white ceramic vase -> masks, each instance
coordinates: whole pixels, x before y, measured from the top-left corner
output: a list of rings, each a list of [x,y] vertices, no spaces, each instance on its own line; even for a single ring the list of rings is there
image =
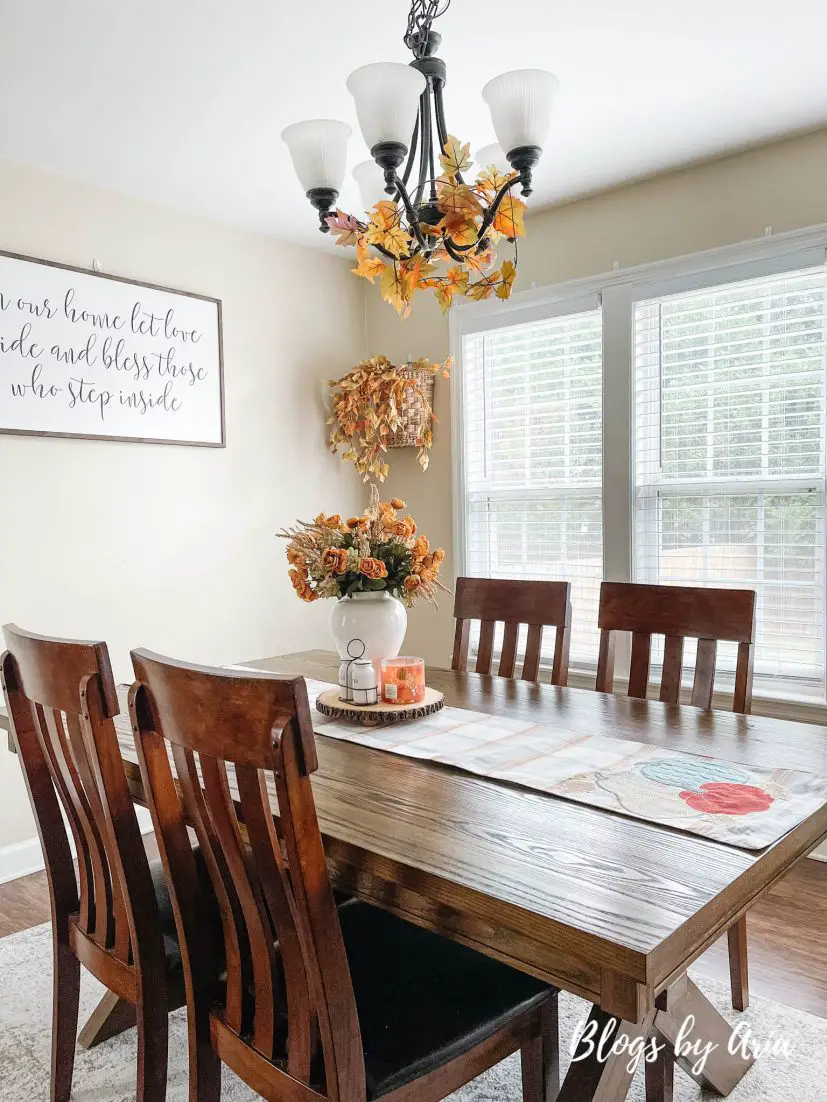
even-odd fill
[[[359,593],[337,600],[331,611],[330,628],[340,659],[364,657],[372,661],[378,670],[382,659],[398,656],[407,629],[407,612],[402,602],[383,591]],[[355,647],[348,654],[348,644],[355,639],[361,640],[365,646],[364,655],[361,654],[361,646]]]

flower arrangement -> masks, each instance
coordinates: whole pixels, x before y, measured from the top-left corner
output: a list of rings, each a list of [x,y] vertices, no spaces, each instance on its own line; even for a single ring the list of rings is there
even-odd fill
[[[404,373],[385,356],[374,356],[363,361],[340,380],[329,380],[329,387],[334,388],[331,400],[332,412],[328,422],[332,426],[329,445],[334,454],[340,445],[346,445],[342,458],[353,463],[365,482],[372,476],[383,482],[390,470],[384,456],[394,433],[403,426],[403,411],[417,399],[424,420],[417,438],[419,464],[423,470],[427,470],[432,439],[433,408],[419,380],[421,372],[448,377],[452,363],[450,358],[443,363],[432,363],[426,358],[418,359],[407,365]]]
[[[446,554],[442,548],[431,550],[428,538],[418,533],[416,523],[410,515],[400,517],[398,511],[405,508],[405,503],[397,498],[380,503],[377,487],[372,486],[369,506],[363,515],[342,521],[340,515],[327,516],[322,512],[311,522],[298,521],[295,526],[279,531],[279,537],[288,540],[287,555],[290,577],[297,596],[307,602],[330,597],[342,598],[357,593],[386,591],[410,607],[420,597],[436,603],[436,594],[447,589],[439,580],[440,568]]]

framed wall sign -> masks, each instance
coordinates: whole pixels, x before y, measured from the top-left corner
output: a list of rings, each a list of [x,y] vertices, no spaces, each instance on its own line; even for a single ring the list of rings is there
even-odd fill
[[[225,446],[221,305],[219,300],[0,251],[0,433],[90,438],[218,447]]]

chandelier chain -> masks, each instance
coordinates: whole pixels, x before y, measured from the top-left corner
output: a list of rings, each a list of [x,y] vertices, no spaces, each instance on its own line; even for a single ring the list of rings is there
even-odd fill
[[[428,38],[432,23],[448,9],[451,0],[412,0],[406,32],[404,38],[405,45],[418,57],[424,56],[427,48]]]

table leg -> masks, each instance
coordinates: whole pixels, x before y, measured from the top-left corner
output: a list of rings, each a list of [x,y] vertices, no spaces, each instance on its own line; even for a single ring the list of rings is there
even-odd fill
[[[624,1102],[636,1070],[632,1046],[648,1042],[639,1060],[641,1067],[646,1062],[646,1102],[671,1102],[673,1095],[673,1067],[675,1063],[698,1083],[722,1096],[729,1095],[754,1062],[754,1058],[728,1049],[732,1031],[730,1025],[688,977],[683,976],[656,1000],[656,1008],[638,1024],[631,1024],[614,1017],[593,1004],[587,1024],[563,1083],[557,1102]],[[656,1060],[651,1060],[653,1041],[660,1042]]]
[[[662,1040],[655,1033],[655,1038],[658,1047],[656,1057],[653,1061],[646,1064],[645,1071],[645,1102],[673,1102],[674,1096],[674,1081],[675,1051],[674,1046]],[[668,991],[658,997],[656,1004],[657,1009],[668,1010]]]
[[[81,1030],[78,1036],[78,1043],[82,1048],[89,1049],[135,1026],[137,1021],[135,1007],[120,998],[111,991],[107,991]]]
[[[624,1102],[636,1070],[632,1055],[626,1046],[623,1052],[611,1053],[612,1046],[624,1039],[625,1045],[646,1042],[652,1032],[655,1014],[654,1010],[638,1025],[632,1025],[612,1016],[593,1004],[587,1023],[586,1029],[578,1044],[556,1102]],[[604,1059],[600,1060],[601,1042],[603,1047]]]
[[[754,1056],[744,1056],[740,1049],[730,1053],[728,1045],[733,1032],[731,1026],[687,976],[683,976],[666,992],[665,1005],[656,1012],[654,1025],[657,1035],[674,1048],[680,1042],[680,1049],[675,1051],[675,1062],[697,1082],[723,1096],[729,1095],[754,1062]]]

